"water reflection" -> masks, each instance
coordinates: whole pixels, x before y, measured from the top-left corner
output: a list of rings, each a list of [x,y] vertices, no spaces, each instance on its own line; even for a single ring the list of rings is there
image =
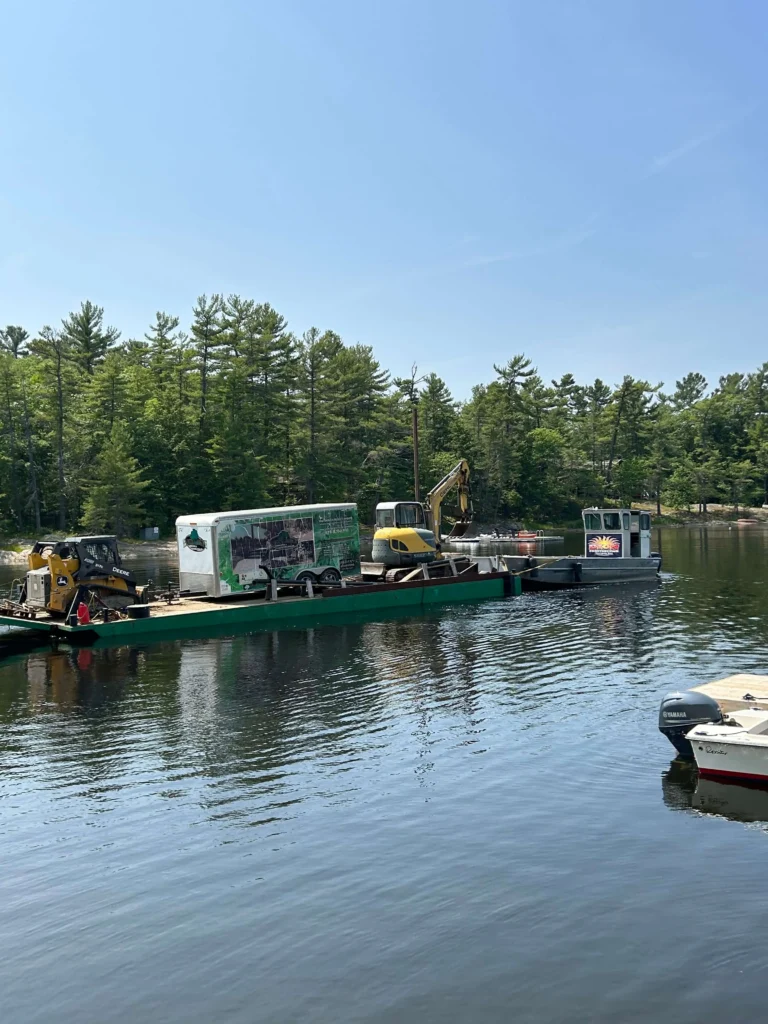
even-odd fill
[[[721,782],[699,777],[694,762],[674,759],[662,777],[662,791],[665,804],[674,810],[692,810],[707,814],[717,815],[736,821],[747,823],[765,823],[768,831],[768,788]]]
[[[746,1019],[760,1019],[765,954],[759,936],[768,905],[740,880],[763,870],[763,828],[735,828],[725,820],[768,822],[765,793],[697,781],[691,768],[669,763],[668,745],[655,728],[661,694],[737,671],[766,671],[768,591],[761,580],[768,534],[732,535],[727,531],[670,531],[663,535],[665,574],[661,584],[543,594],[330,625],[232,636],[221,634],[127,648],[35,650],[0,661],[0,833],[6,868],[0,875],[0,989],[4,1020],[64,1022],[109,1020],[234,1021],[460,1021],[535,1020],[716,1022],[732,1010],[728,984],[737,958]],[[681,863],[709,895],[704,906],[679,881]],[[685,920],[685,943],[669,922]],[[723,863],[740,884],[723,884]]]

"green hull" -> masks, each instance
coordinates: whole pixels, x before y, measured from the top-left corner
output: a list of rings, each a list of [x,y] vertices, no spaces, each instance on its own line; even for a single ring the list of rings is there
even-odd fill
[[[93,643],[100,639],[123,643],[196,634],[209,630],[231,629],[237,632],[264,628],[313,625],[335,622],[360,613],[411,610],[415,613],[426,607],[440,604],[492,599],[520,593],[520,579],[510,576],[491,574],[445,585],[435,585],[448,581],[395,585],[384,585],[357,593],[351,588],[332,597],[282,597],[274,601],[240,603],[234,602],[222,603],[221,607],[196,611],[181,608],[177,611],[143,619],[129,619],[106,623],[94,623],[84,626],[69,626],[48,620],[28,620],[0,615],[0,625],[24,631],[3,636],[6,644],[33,631],[72,643]]]

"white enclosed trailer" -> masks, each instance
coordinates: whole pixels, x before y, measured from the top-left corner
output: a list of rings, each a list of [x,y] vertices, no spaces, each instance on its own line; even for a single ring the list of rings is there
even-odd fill
[[[353,503],[293,506],[181,516],[176,520],[180,590],[217,597],[262,589],[268,579],[322,582],[330,583],[360,572],[360,548],[357,506]]]

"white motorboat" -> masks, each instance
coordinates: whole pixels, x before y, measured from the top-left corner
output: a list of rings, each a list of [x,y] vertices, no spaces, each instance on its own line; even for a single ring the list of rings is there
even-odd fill
[[[663,699],[659,713],[659,728],[682,756],[694,759],[701,777],[768,783],[768,697],[753,695],[760,690],[753,683],[762,683],[764,688],[765,677],[738,675],[685,692],[670,693]]]
[[[696,726],[687,734],[700,775],[707,777],[768,782],[768,712],[759,708],[727,713],[718,724],[704,724]]]

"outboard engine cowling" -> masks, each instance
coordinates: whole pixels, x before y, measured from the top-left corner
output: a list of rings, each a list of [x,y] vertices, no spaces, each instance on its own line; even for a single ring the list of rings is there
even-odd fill
[[[719,705],[714,699],[703,693],[692,691],[670,693],[663,698],[659,712],[659,729],[669,740],[681,756],[693,759],[693,751],[686,734],[695,726],[701,724],[714,724],[722,722],[723,716]]]

